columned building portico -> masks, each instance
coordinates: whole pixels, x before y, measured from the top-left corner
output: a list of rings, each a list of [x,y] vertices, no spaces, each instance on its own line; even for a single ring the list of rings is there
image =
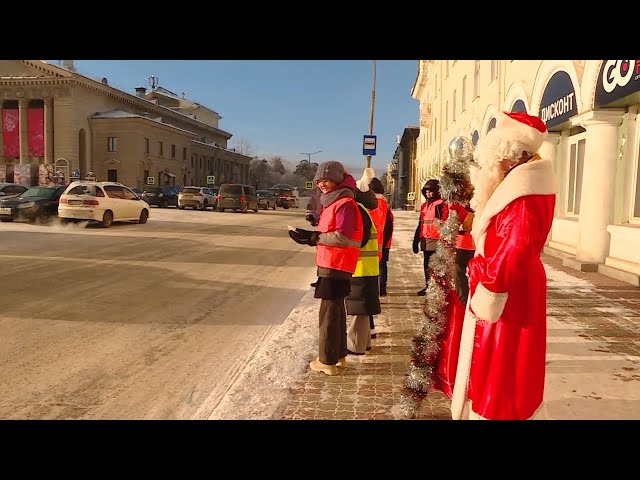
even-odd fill
[[[612,223],[612,214],[614,207],[615,189],[618,155],[618,128],[622,122],[624,111],[612,110],[610,111],[591,111],[572,119],[572,124],[582,126],[587,129],[589,145],[585,152],[581,194],[581,207],[578,225],[579,234],[576,252],[576,259],[583,262],[604,263],[609,251],[610,235],[606,227]]]

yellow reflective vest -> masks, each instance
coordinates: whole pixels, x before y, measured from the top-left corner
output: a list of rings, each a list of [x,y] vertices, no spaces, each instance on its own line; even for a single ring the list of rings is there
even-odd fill
[[[365,212],[371,220],[371,234],[369,239],[365,245],[360,248],[359,254],[355,270],[352,276],[355,277],[364,277],[379,276],[378,243],[378,233],[374,222],[369,212],[362,204],[358,203],[360,210]]]

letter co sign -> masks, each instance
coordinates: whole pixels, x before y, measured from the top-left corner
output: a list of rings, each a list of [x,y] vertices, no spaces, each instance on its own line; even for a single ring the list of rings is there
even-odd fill
[[[595,98],[594,103],[596,108],[605,106],[617,100],[627,96],[640,90],[640,60],[607,60],[603,62],[596,86]]]
[[[572,81],[568,74],[563,71],[558,71],[552,76],[547,85],[543,94],[540,109],[539,116],[548,128],[561,124],[573,116],[577,113],[577,107],[575,91]]]

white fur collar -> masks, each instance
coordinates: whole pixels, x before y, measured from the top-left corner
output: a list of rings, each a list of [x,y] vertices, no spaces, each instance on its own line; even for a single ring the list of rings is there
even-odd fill
[[[551,160],[538,160],[517,167],[507,175],[497,187],[487,202],[479,218],[475,217],[472,231],[477,253],[484,256],[484,245],[487,229],[492,218],[499,213],[511,202],[523,196],[552,194],[556,193],[556,180]]]

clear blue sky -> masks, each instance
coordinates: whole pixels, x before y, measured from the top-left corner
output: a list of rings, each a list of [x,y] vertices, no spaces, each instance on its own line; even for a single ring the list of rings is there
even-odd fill
[[[305,157],[301,152],[324,151],[311,157],[312,161],[337,160],[358,171],[353,172],[358,179],[365,162],[362,152],[363,135],[368,134],[370,102],[373,79],[373,62],[369,60],[260,60],[256,61],[242,60],[76,60],[75,65],[79,73],[98,78],[107,77],[111,86],[133,93],[136,86],[148,86],[145,79],[153,75],[159,78],[159,85],[178,94],[185,93],[186,97],[218,112],[222,117],[219,127],[233,135],[229,143],[230,148],[241,139],[250,143],[254,154],[266,158],[279,155],[294,164]],[[379,177],[392,159],[396,146],[396,135],[401,134],[406,126],[418,124],[419,103],[410,96],[417,72],[417,62],[410,60],[377,60],[377,67],[374,132],[377,137],[377,155],[372,158],[372,165]],[[57,64],[58,60],[48,61]]]

